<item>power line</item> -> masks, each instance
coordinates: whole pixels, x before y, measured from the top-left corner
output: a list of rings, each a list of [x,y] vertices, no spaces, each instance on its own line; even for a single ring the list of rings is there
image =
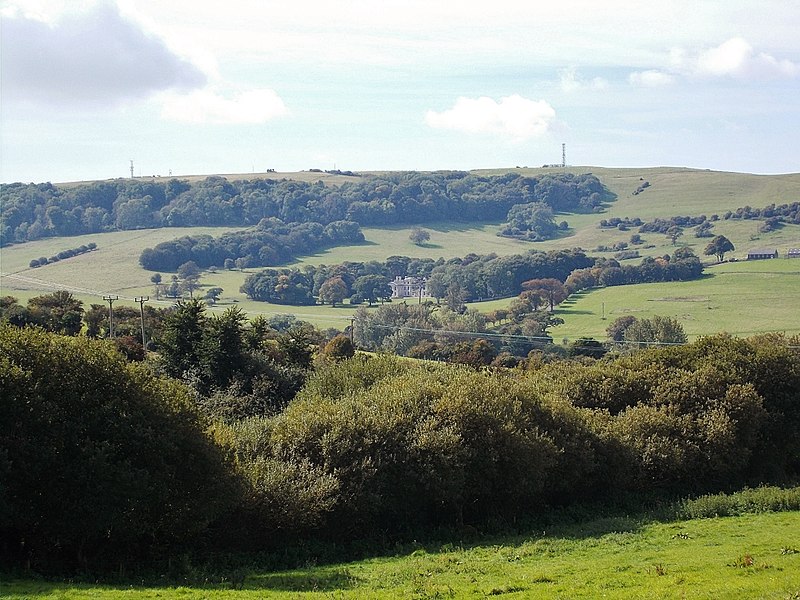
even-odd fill
[[[542,341],[546,343],[554,343],[554,338],[547,336],[534,336],[493,332],[472,332],[453,330],[412,327],[393,325],[369,324],[364,328],[386,329],[397,331],[411,331],[432,334],[443,334],[477,338],[520,340],[525,341]],[[614,340],[613,345],[646,346],[683,346],[692,342],[677,342]],[[582,339],[595,339],[590,335],[576,337],[575,341]],[[596,346],[585,345],[576,345],[573,347],[590,349]],[[785,347],[792,349],[800,349],[800,346],[789,345]]]

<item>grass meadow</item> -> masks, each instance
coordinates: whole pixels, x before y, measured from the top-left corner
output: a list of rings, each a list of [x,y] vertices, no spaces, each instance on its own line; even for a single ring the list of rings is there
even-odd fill
[[[183,585],[103,585],[11,579],[0,584],[0,596],[17,600],[39,598],[117,600],[197,598],[243,600],[260,598],[303,599],[485,598],[489,597],[567,599],[616,598],[620,599],[659,598],[728,599],[758,598],[781,600],[800,598],[800,512],[795,511],[653,523],[625,517],[601,518],[515,536],[484,540],[477,544],[418,545],[390,556],[336,564],[312,565],[296,570],[269,572],[253,565],[200,584],[188,581]]]
[[[607,326],[620,316],[631,315],[638,317],[669,316],[679,320],[690,339],[722,331],[742,337],[768,331],[785,332],[789,334],[800,334],[800,319],[798,311],[798,295],[800,291],[800,260],[772,259],[772,260],[725,263],[707,268],[705,276],[698,281],[641,284],[637,285],[599,288],[575,294],[557,308],[555,313],[566,322],[551,329],[551,334],[558,343],[564,338],[571,340],[583,336],[605,339]]]
[[[383,260],[392,255],[432,258],[462,256],[470,253],[508,255],[532,249],[544,250],[581,247],[594,256],[612,257],[614,253],[597,251],[596,247],[629,240],[634,230],[600,229],[597,225],[601,218],[630,216],[648,219],[679,215],[720,214],[746,205],[758,207],[795,201],[800,197],[800,174],[765,176],[674,168],[630,169],[570,167],[572,173],[594,172],[617,197],[602,214],[558,215],[557,220],[567,220],[570,228],[566,236],[535,244],[496,236],[500,223],[461,224],[452,222],[424,224],[431,234],[429,243],[418,247],[409,240],[410,227],[364,228],[365,244],[337,247],[297,259],[292,266],[334,264],[346,261]],[[740,262],[708,267],[709,277],[693,282],[641,285],[590,291],[569,300],[558,311],[566,323],[552,331],[557,340],[588,335],[602,338],[609,321],[623,314],[677,316],[691,337],[723,330],[742,335],[773,330],[798,332],[798,319],[794,314],[800,285],[796,273],[800,266],[771,261],[745,267]],[[155,303],[151,274],[137,263],[142,249],[186,234],[219,235],[234,228],[167,228],[154,230],[129,231],[42,240],[3,248],[0,258],[0,294],[17,296],[23,302],[33,296],[57,289],[68,289],[86,304],[101,303],[103,294],[119,295],[121,303],[132,303],[135,296],[150,296]],[[292,314],[323,327],[344,328],[353,312],[352,307],[291,307],[251,301],[238,290],[247,275],[258,269],[205,272],[200,285],[223,288],[222,301],[213,311],[235,304],[250,314]],[[737,248],[729,257],[742,259],[751,248],[768,246],[784,250],[800,246],[800,225],[787,225],[771,233],[758,233],[759,221],[719,220],[711,232],[729,237]],[[27,267],[31,260],[95,241],[99,250],[35,269]],[[633,246],[644,256],[671,254],[676,248],[663,234],[644,234],[641,246]],[[227,176],[231,178],[266,177],[320,180],[332,185],[351,178],[337,175],[304,172]],[[693,237],[691,229],[677,242],[701,255],[709,240]],[[507,299],[473,305],[484,312],[509,305]],[[538,175],[554,169],[518,169],[521,174]],[[645,180],[651,184],[643,193],[632,194]],[[488,176],[509,170],[475,171]],[[162,273],[165,282],[169,282],[170,273]]]

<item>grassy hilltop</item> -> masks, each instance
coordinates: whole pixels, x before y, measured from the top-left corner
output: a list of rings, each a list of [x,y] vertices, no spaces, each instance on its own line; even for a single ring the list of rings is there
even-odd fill
[[[534,248],[544,250],[583,247],[590,255],[612,257],[614,253],[596,251],[597,246],[626,242],[636,230],[599,229],[598,221],[615,217],[664,218],[680,215],[720,215],[743,206],[759,208],[772,204],[790,203],[800,199],[800,174],[758,175],[677,168],[623,168],[567,167],[569,173],[593,173],[616,197],[601,214],[558,214],[557,220],[567,220],[570,229],[557,239],[533,243],[496,236],[500,222],[472,223],[441,222],[423,224],[431,233],[430,243],[418,247],[409,240],[410,226],[364,227],[365,244],[337,247],[298,259],[294,264],[335,264],[343,261],[382,260],[392,255],[433,258],[463,256],[469,253],[508,255]],[[556,340],[584,335],[603,336],[608,322],[621,314],[668,314],[681,319],[690,336],[722,330],[742,334],[768,330],[799,332],[800,327],[793,316],[792,301],[800,290],[800,262],[781,260],[709,267],[703,280],[678,284],[645,284],[596,290],[572,299],[560,310],[566,324],[552,330]],[[86,303],[99,302],[102,294],[118,294],[123,302],[136,296],[152,294],[151,274],[138,264],[139,252],[146,247],[187,234],[208,233],[218,235],[232,229],[203,227],[128,231],[63,238],[49,238],[2,249],[2,293],[25,298],[58,288],[69,288]],[[353,310],[348,307],[288,307],[250,301],[238,290],[245,277],[257,268],[204,274],[202,285],[223,287],[222,307],[235,303],[249,312],[270,314],[291,312],[324,326],[343,327]],[[790,247],[800,247],[800,226],[788,224],[767,234],[758,232],[759,220],[720,220],[716,222],[711,233],[728,237],[737,249],[728,256],[742,260],[750,249],[763,246],[778,248],[782,254]],[[227,175],[228,179],[282,178],[338,184],[358,179],[351,176],[307,171],[298,173],[274,173]],[[98,244],[97,251],[35,269],[27,268],[31,260],[92,241]],[[670,255],[676,247],[662,234],[644,233],[644,244],[636,247],[642,256]],[[476,175],[498,175],[512,171],[528,176],[556,172],[557,168],[477,170]],[[678,241],[701,256],[709,238],[696,238],[690,228]],[[505,300],[476,305],[481,311],[507,305]],[[635,194],[645,181],[650,186]],[[749,318],[754,310],[759,319]],[[663,298],[682,298],[673,302]],[[192,181],[202,176],[183,178]],[[714,258],[703,257],[710,264]]]

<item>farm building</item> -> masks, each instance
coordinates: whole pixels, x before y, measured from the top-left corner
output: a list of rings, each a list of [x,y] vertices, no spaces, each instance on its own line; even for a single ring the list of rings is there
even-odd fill
[[[800,258],[800,248],[792,248],[788,250],[786,258]]]
[[[759,249],[755,249],[748,251],[747,260],[769,259],[778,257],[778,250],[771,248],[763,248]]]
[[[426,287],[426,280],[414,277],[403,277],[397,276],[394,281],[389,282],[392,292],[392,298],[423,297],[428,297],[428,293]]]

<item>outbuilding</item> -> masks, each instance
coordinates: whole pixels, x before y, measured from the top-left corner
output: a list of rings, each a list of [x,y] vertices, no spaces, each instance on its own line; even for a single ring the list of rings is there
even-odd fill
[[[759,249],[754,249],[749,251],[747,255],[747,260],[754,260],[767,259],[778,258],[778,253],[777,249],[771,248],[768,249],[764,248]]]

